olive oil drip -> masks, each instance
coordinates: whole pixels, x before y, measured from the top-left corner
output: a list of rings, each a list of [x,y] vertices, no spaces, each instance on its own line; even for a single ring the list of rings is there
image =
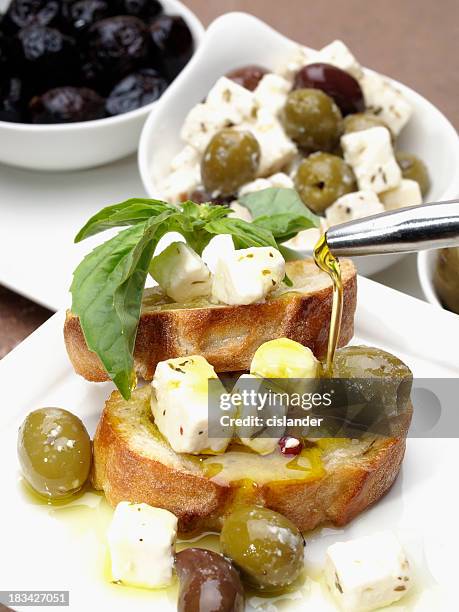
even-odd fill
[[[340,335],[341,324],[343,308],[343,289],[340,265],[338,259],[333,256],[329,249],[326,238],[326,234],[323,234],[315,246],[313,254],[316,265],[330,276],[333,284],[333,297],[327,355],[326,366],[326,374],[332,377],[333,371],[333,362]]]

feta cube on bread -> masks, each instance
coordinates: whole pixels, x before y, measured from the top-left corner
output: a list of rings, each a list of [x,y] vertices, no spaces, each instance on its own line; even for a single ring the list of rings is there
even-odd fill
[[[175,545],[177,530],[177,517],[167,510],[150,506],[144,503],[133,503],[126,501],[121,501],[116,507],[107,535],[109,549],[110,553],[112,577],[114,581],[126,585],[153,589],[167,586],[172,583],[173,575]]]
[[[173,242],[158,255],[153,257],[149,270],[150,274],[168,296],[177,302],[184,302],[209,295],[211,286],[211,274],[201,257],[184,242]]]
[[[329,547],[327,551],[325,571],[325,576],[328,587],[342,610],[346,612],[369,612],[386,606],[401,599],[411,587],[412,579],[409,562],[404,551],[396,537],[392,532],[387,531],[346,542],[339,542]]]
[[[340,197],[329,207],[326,209],[325,214],[327,225],[332,226],[347,222],[356,219],[380,213],[384,211],[384,207],[380,201],[377,194],[373,191],[365,190],[353,192]]]
[[[391,210],[399,208],[414,206],[422,204],[422,196],[419,184],[418,182],[410,179],[403,179],[398,187],[382,193],[380,195],[381,200],[386,210]]]
[[[396,161],[392,147],[390,132],[386,127],[374,127],[369,129],[346,134],[341,137],[341,145],[343,149],[345,161],[352,167],[360,190],[370,190],[379,193],[396,187],[400,184],[402,177],[400,168]]]
[[[383,76],[373,72],[366,72],[360,81],[366,104],[366,111],[373,114],[383,120],[389,128],[394,136],[397,136],[411,117],[413,110],[411,105],[402,92],[393,85]]]
[[[341,40],[336,40],[321,49],[316,56],[311,63],[321,62],[333,65],[347,72],[358,80],[362,77],[363,72],[361,66],[349,49]]]
[[[253,93],[253,96],[257,105],[261,108],[266,109],[274,115],[277,115],[285,105],[288,95],[291,89],[291,83],[286,79],[279,75],[273,73],[269,73],[263,76]]]
[[[212,273],[216,272],[215,271],[218,259],[226,254],[231,253],[235,250],[233,239],[230,234],[218,234],[212,238],[202,252],[202,259]]]
[[[227,254],[218,260],[212,282],[212,299],[216,302],[232,305],[250,304],[261,301],[280,284],[285,275],[285,263],[284,259],[278,250],[272,247],[253,247],[236,251]]]
[[[209,437],[209,380],[213,380],[213,391],[220,390],[225,391],[216,374],[214,369],[203,356],[192,355],[186,357],[170,359],[158,363],[155,372],[152,383],[155,395],[152,399],[151,406],[155,424],[175,452],[197,454],[205,452],[217,453],[225,450],[230,441],[232,434],[228,436],[228,431],[221,429],[221,437]]]

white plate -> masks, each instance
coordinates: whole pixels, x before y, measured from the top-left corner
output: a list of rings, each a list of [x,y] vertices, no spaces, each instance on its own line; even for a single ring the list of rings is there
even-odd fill
[[[86,610],[139,611],[174,612],[175,604],[170,595],[155,595],[147,591],[135,591],[106,583],[103,577],[105,546],[102,527],[109,519],[109,512],[103,508],[82,510],[72,518],[63,519],[45,507],[33,505],[25,499],[20,488],[15,446],[18,426],[28,412],[42,406],[62,406],[81,416],[92,434],[105,399],[112,388],[111,384],[90,384],[74,374],[66,356],[62,338],[63,313],[59,312],[0,363],[0,388],[2,392],[2,409],[0,413],[0,490],[2,494],[0,517],[0,590],[39,589],[70,590],[71,610],[78,612]],[[420,592],[408,606],[394,606],[392,610],[447,611],[455,609],[453,604],[438,603],[456,589],[458,536],[454,521],[459,501],[457,483],[457,442],[453,439],[410,439],[402,471],[394,486],[386,496],[344,529],[316,531],[308,537],[307,556],[312,564],[322,563],[325,548],[332,542],[385,529],[395,529],[411,556],[419,574]],[[459,318],[363,278],[359,278],[359,303],[356,318],[356,342],[363,342],[391,350],[407,362],[417,377],[458,377]],[[297,610],[334,610],[318,593],[318,583],[313,583],[282,609]],[[90,497],[88,502],[97,502],[98,498]]]
[[[164,95],[149,115],[142,132],[139,149],[139,167],[145,189],[151,197],[158,196],[157,187],[159,179],[169,172],[171,158],[184,146],[179,136],[186,115],[193,106],[204,99],[217,79],[234,68],[249,64],[256,64],[278,69],[285,64],[296,44],[255,17],[244,13],[229,13],[218,18],[210,25],[197,52],[185,69]],[[413,115],[398,139],[398,149],[417,154],[427,164],[433,185],[427,197],[431,201],[447,200],[459,194],[459,142],[456,131],[442,113],[428,101],[410,88],[392,80],[393,84],[403,92],[413,107]],[[400,255],[357,258],[356,263],[361,274],[370,275],[382,270],[402,259]],[[360,61],[365,65],[365,57],[359,57]],[[346,41],[352,49],[352,41]]]

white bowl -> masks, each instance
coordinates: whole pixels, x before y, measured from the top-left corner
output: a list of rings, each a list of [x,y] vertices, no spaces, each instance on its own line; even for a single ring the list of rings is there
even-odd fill
[[[217,19],[210,25],[199,49],[188,65],[164,95],[148,117],[141,135],[138,159],[140,174],[147,193],[152,197],[158,197],[157,180],[168,172],[171,159],[183,146],[179,134],[185,117],[191,107],[202,100],[219,77],[232,69],[248,64],[259,64],[276,69],[283,64],[296,44],[253,16],[242,13],[229,13]],[[423,97],[407,87],[393,81],[405,94],[414,108],[413,116],[399,139],[399,148],[417,154],[428,166],[432,181],[429,200],[444,200],[454,196],[459,192],[459,144],[456,132],[442,113]],[[401,255],[355,258],[360,272],[365,275],[373,274],[395,263]]]
[[[427,301],[438,308],[443,308],[442,304],[434,285],[434,277],[437,254],[437,250],[432,250],[428,251],[423,251],[417,254],[417,268],[419,280],[422,290]]]
[[[149,112],[156,106],[157,101],[138,109],[118,116],[85,122],[47,125],[32,125],[0,121],[0,162],[7,164],[35,170],[73,170],[92,167],[108,163],[124,157],[136,151],[141,131]],[[204,28],[196,16],[179,0],[161,0],[166,13],[181,15],[189,26],[193,36],[196,48],[198,49],[204,34]],[[0,9],[9,3],[0,0]]]

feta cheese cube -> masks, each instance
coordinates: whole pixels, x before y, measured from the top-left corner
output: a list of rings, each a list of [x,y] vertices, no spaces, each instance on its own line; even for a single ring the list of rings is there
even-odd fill
[[[209,270],[201,258],[184,242],[173,242],[158,255],[152,259],[149,270],[150,274],[168,296],[177,302],[185,302],[200,297],[210,295],[211,277]]]
[[[349,73],[358,80],[362,77],[363,72],[361,66],[349,49],[341,40],[336,40],[324,47],[318,52],[317,56],[313,61],[308,63],[322,62],[330,64],[339,68]]]
[[[217,262],[219,258],[235,251],[233,239],[230,234],[220,234],[215,236],[214,236],[203,250],[202,255],[202,259],[212,273],[214,273],[216,268]]]
[[[230,203],[230,207],[231,211],[230,216],[240,219],[244,221],[251,222],[253,218],[251,212],[246,207],[242,205],[236,200],[235,200]],[[263,178],[259,180],[264,180]]]
[[[351,612],[367,612],[384,607],[402,598],[411,587],[412,579],[409,562],[399,542],[393,533],[387,531],[364,537],[352,541],[336,543],[328,548],[325,569],[325,575],[326,581],[334,597],[344,611]]]
[[[315,357],[310,348],[288,338],[280,338],[263,343],[257,350],[252,359],[250,370],[251,373],[265,378],[317,378],[319,370],[319,362]]]
[[[398,186],[402,177],[400,168],[397,163],[393,152],[389,130],[384,127],[376,127],[365,130],[346,134],[341,137],[341,144],[346,162],[353,168],[360,190],[370,190],[379,193]]]
[[[218,302],[233,305],[251,304],[262,300],[281,283],[285,275],[285,262],[279,251],[272,247],[253,247],[235,251],[218,260],[212,283],[212,299]]]
[[[193,191],[198,188],[201,182],[201,176],[200,163],[195,163],[191,164],[185,164],[170,172],[158,186],[161,197],[166,201],[175,204],[182,202],[188,199]]]
[[[256,120],[250,124],[241,126],[241,128],[250,130],[257,140],[260,146],[261,154],[257,176],[262,177],[270,176],[280,170],[294,158],[297,152],[296,145],[287,137],[279,120],[271,113],[263,109],[258,109]]]
[[[286,242],[284,244],[286,247],[300,250],[311,251],[317,243],[320,237],[325,230],[315,228],[300,231],[297,235]]]
[[[262,107],[276,116],[285,105],[289,93],[291,89],[291,82],[276,74],[270,73],[264,75],[253,93],[256,102],[261,109]]]
[[[325,210],[326,221],[329,226],[337,225],[345,222],[379,213],[384,211],[384,207],[379,200],[377,194],[373,191],[363,190],[343,195],[339,198],[329,207]]]
[[[403,178],[399,186],[395,188],[380,194],[380,197],[386,210],[391,210],[399,208],[414,206],[422,204],[422,196],[419,184],[417,181]]]
[[[291,82],[293,81],[297,72],[303,67],[309,63],[313,63],[317,60],[318,52],[299,45],[295,45],[287,59],[283,64],[278,71],[283,77]]]
[[[242,196],[248,193],[259,191],[269,188],[293,188],[294,184],[293,179],[288,175],[282,172],[280,172],[266,178],[260,178],[244,185],[240,189],[238,195]]]
[[[180,133],[181,139],[190,145],[200,153],[203,153],[212,137],[220,130],[231,125],[230,121],[226,119],[224,114],[219,108],[211,108],[207,103],[200,103],[191,109],[186,117]]]
[[[159,430],[166,438],[174,451],[180,453],[216,453],[224,451],[228,445],[232,435],[228,435],[228,430],[220,427],[212,421],[213,427],[212,437],[209,436],[209,418],[218,417],[218,413],[210,414],[209,401],[209,380],[213,380],[212,387],[213,391],[220,390],[223,394],[225,390],[212,367],[203,356],[193,355],[185,357],[166,360],[158,363],[152,383],[155,393],[152,399],[152,411],[155,422]]]
[[[208,94],[205,105],[210,109],[217,110],[225,118],[225,122],[237,125],[248,119],[253,115],[256,105],[254,93],[230,79],[226,77],[220,77]]]
[[[367,111],[382,119],[387,125],[394,136],[397,136],[411,117],[413,110],[411,105],[402,92],[395,87],[385,77],[373,72],[366,72],[360,82],[366,103]]]
[[[139,504],[124,501],[117,504],[107,535],[110,554],[113,580],[127,585],[152,589],[167,586],[172,582],[173,574],[175,546],[177,527],[177,517],[169,511],[159,508],[155,508],[144,503]]]
[[[158,255],[164,251],[168,247],[172,244],[176,242],[181,242],[186,243],[185,238],[179,233],[174,231],[172,232],[168,232],[162,236],[158,242],[154,252],[154,257]]]

